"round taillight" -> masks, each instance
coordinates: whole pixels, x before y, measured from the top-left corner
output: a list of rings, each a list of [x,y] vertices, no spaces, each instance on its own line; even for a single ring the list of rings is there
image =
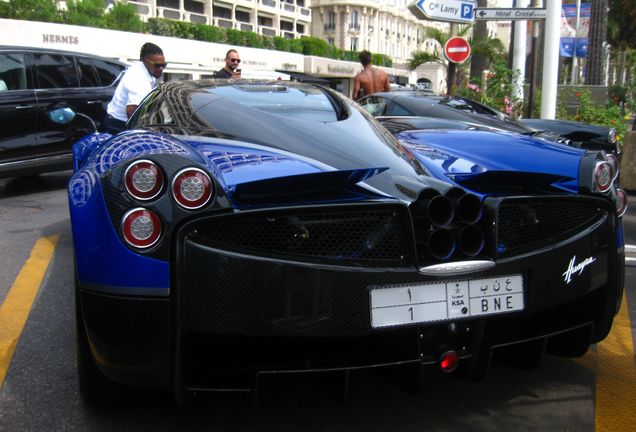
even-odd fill
[[[614,178],[611,164],[605,161],[601,161],[596,164],[594,171],[594,180],[600,192],[604,192],[608,190],[611,186]]]
[[[135,198],[142,201],[154,199],[162,190],[164,182],[164,177],[160,168],[154,162],[147,160],[138,160],[128,166],[124,175],[126,191]]]
[[[622,189],[618,188],[616,191],[616,211],[618,216],[621,217],[625,212],[627,208],[628,202],[628,196],[626,192]]]
[[[161,235],[161,222],[157,214],[152,211],[142,208],[136,208],[129,211],[123,216],[121,224],[122,233],[125,240],[128,244],[136,248],[144,249],[153,246],[159,239]]]
[[[449,373],[454,371],[457,367],[459,363],[459,357],[456,351],[451,350],[443,353],[440,357],[439,364],[442,371]]]
[[[200,169],[196,168],[187,168],[178,172],[175,176],[172,183],[172,193],[175,200],[182,207],[191,210],[201,208],[209,201],[213,194],[213,185],[211,180],[207,173]]]

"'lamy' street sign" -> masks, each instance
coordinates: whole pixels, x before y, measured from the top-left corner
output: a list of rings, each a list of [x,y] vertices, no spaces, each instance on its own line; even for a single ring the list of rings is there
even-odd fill
[[[408,5],[408,9],[419,19],[423,19],[450,22],[455,22],[465,24],[470,24],[474,22],[474,10],[476,4],[474,0],[416,0]]]
[[[542,8],[475,8],[475,20],[535,20],[546,19],[547,16],[546,9]]]

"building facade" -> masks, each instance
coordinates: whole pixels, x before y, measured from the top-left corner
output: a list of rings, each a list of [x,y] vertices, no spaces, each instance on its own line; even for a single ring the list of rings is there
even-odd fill
[[[267,36],[278,36],[291,39],[309,35],[312,15],[309,5],[310,0],[227,0],[223,1],[213,0],[128,0],[129,4],[134,5],[143,20],[154,17],[164,18],[195,23],[207,24],[222,28],[250,31]]]
[[[450,25],[444,22],[418,20],[407,8],[407,0],[312,0],[310,7],[312,11],[311,35],[325,40],[339,49],[357,51],[366,50],[387,55],[397,63],[406,63],[416,51],[440,52],[441,48],[435,41],[426,37],[426,27],[433,27],[443,31],[449,31]]]

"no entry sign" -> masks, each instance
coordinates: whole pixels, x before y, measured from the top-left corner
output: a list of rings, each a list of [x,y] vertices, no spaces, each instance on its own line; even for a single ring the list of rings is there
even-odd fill
[[[469,43],[464,39],[460,37],[454,37],[450,38],[446,43],[444,47],[444,54],[448,61],[456,63],[461,63],[467,60],[471,52]]]

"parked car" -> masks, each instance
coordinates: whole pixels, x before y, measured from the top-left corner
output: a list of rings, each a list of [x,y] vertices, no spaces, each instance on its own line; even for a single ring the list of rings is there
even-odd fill
[[[358,368],[389,367],[398,372],[413,372],[407,382],[420,383],[424,365],[467,377],[479,376],[488,366],[493,354],[508,354],[526,367],[547,352],[567,356],[580,355],[608,334],[621,300],[624,280],[624,245],[621,216],[626,206],[626,194],[615,185],[616,167],[600,152],[592,152],[509,133],[484,130],[395,130],[395,136],[353,101],[332,90],[307,83],[184,81],[163,83],[145,98],[120,135],[90,134],[74,144],[74,173],[67,188],[74,247],[79,389],[87,400],[114,397],[120,384],[145,388],[171,389],[182,406],[196,393],[211,391],[258,391],[263,376],[281,373],[330,372],[344,377]],[[74,116],[70,110],[61,110],[55,118],[64,123]]]
[[[0,177],[5,177],[38,174],[44,172],[72,169],[71,147],[74,142],[100,125],[104,117],[106,108],[115,90],[118,78],[127,65],[118,61],[85,54],[57,50],[6,46],[0,46],[0,119],[3,126],[0,130]],[[62,125],[51,121],[48,114],[59,107],[68,107],[78,114],[72,123]]]
[[[561,120],[527,119],[516,121],[501,112],[470,99],[456,96],[446,96],[434,95],[427,92],[413,91],[415,92],[383,93],[376,93],[365,97],[358,101],[368,112],[375,116],[415,116],[436,117],[482,125],[502,130],[540,137],[545,139],[591,150],[603,150],[620,160],[621,148],[614,129],[577,122]]]

